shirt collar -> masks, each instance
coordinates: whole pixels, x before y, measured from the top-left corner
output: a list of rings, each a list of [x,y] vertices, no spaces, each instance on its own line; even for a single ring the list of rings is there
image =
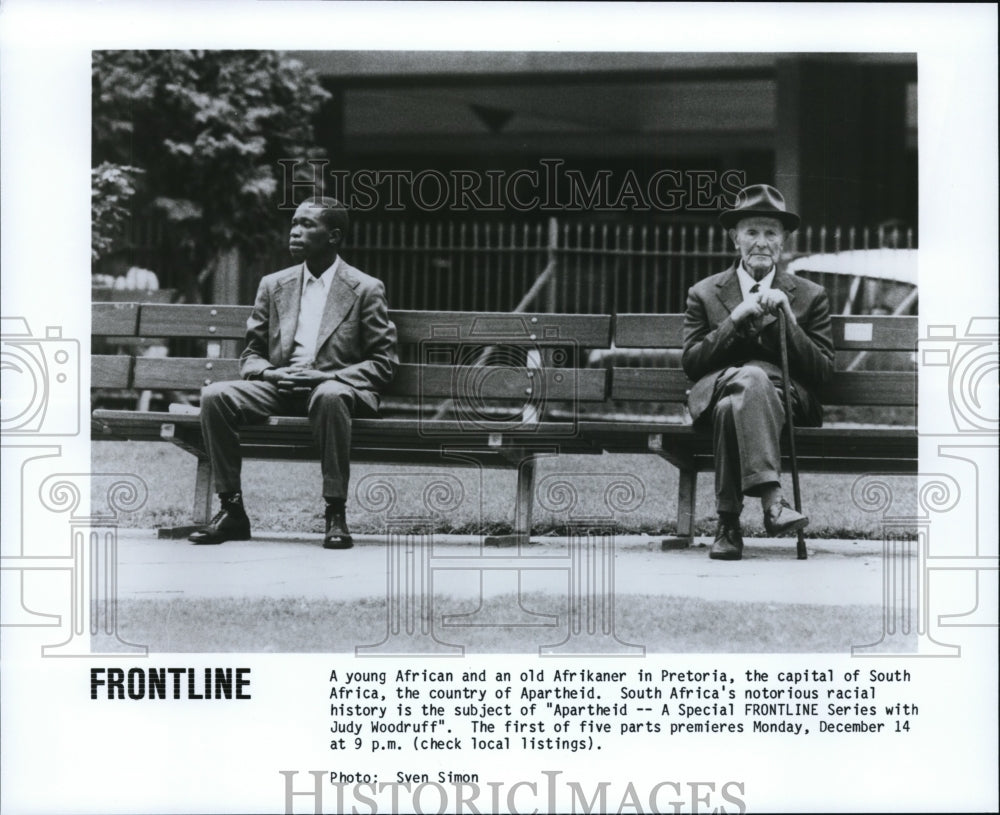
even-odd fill
[[[748,297],[751,288],[758,282],[744,269],[742,261],[737,263],[737,274],[744,300]],[[771,271],[759,281],[760,286],[759,291],[768,291],[772,286],[776,270],[773,266]]]
[[[339,268],[340,262],[339,254],[333,262],[318,278],[314,278],[304,261],[302,265],[302,285],[303,289],[308,285],[310,280],[315,280],[319,282],[324,291],[328,291],[331,283]]]

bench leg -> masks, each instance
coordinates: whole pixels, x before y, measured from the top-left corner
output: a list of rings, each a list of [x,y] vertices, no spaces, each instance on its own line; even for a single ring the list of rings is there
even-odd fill
[[[193,532],[209,522],[211,517],[213,476],[210,460],[206,457],[198,457],[196,471],[194,501],[192,513],[193,524],[176,527],[158,528],[158,538],[163,539],[174,539],[185,538]]]
[[[195,485],[195,496],[192,516],[195,523],[200,525],[208,523],[211,516],[211,509],[213,478],[211,463],[208,458],[198,458]]]
[[[692,544],[694,522],[697,479],[697,469],[679,469],[679,476],[676,534],[662,539],[661,549],[666,550],[687,548]]]
[[[530,537],[532,522],[535,481],[536,459],[531,455],[521,465],[518,470],[516,504],[515,527],[515,534],[526,538]]]
[[[517,486],[513,535],[486,536],[484,545],[493,546],[503,546],[526,545],[530,542],[535,484],[535,476],[536,460],[534,455],[529,454],[520,463],[517,473]]]

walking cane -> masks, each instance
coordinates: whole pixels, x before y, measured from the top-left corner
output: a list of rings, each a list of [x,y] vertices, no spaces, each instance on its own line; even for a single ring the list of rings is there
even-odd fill
[[[783,385],[783,389],[786,413],[786,425],[788,429],[790,459],[792,472],[794,507],[797,512],[802,513],[798,466],[795,445],[791,389],[787,345],[786,315],[783,309],[778,309],[778,315]],[[806,545],[803,529],[798,529],[797,534],[797,559],[802,560],[807,559]]]

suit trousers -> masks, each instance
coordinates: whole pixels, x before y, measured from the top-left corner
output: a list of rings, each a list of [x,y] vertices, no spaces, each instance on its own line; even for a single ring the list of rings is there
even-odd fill
[[[785,420],[785,412],[781,379],[773,381],[765,371],[753,365],[724,369],[716,382],[710,412],[712,421],[715,462],[716,511],[739,514],[743,509],[743,495],[759,496],[764,486],[779,482],[781,461],[780,452],[780,436]],[[798,416],[800,405],[793,386],[793,410]]]
[[[238,429],[241,424],[261,424],[273,415],[308,415],[314,440],[319,450],[323,485],[323,495],[328,498],[346,498],[350,471],[351,426],[354,415],[373,415],[371,411],[350,386],[334,380],[323,382],[305,396],[294,396],[280,391],[277,386],[269,382],[240,380],[214,383],[202,389],[200,420],[214,473],[216,492],[241,492],[242,459]]]

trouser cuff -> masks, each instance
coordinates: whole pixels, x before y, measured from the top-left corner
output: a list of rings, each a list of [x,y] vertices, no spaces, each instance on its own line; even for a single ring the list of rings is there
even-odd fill
[[[727,499],[717,499],[717,514],[728,513],[738,516],[741,514],[743,507],[742,501],[734,501]]]
[[[346,496],[347,490],[342,482],[325,478],[323,482],[323,495],[324,499],[331,500],[335,499],[346,500]]]
[[[763,486],[778,483],[780,483],[780,475],[777,471],[771,470],[767,470],[742,477],[742,490],[745,495],[758,496]]]

